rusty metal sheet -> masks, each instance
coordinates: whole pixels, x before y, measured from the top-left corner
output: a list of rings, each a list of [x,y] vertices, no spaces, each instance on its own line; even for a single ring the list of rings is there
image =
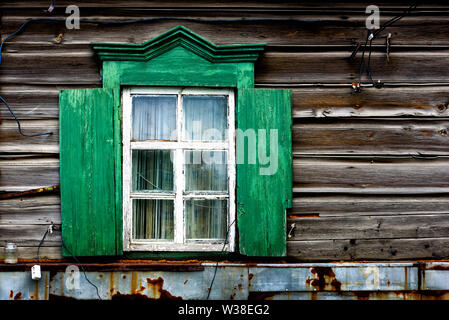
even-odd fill
[[[328,265],[324,266],[318,264],[313,267],[306,267],[298,266],[297,268],[287,267],[249,267],[249,274],[250,282],[248,290],[257,292],[272,291],[370,291],[414,290],[418,290],[418,267],[405,266],[380,266],[373,264],[369,266],[358,267],[354,266]]]
[[[266,294],[260,297],[266,300],[419,300],[423,299],[423,295],[416,292],[395,292],[382,291],[378,292],[362,291],[334,292],[328,292],[324,291],[322,292],[285,292]]]
[[[101,299],[184,299],[188,300],[205,299],[216,269],[217,271],[211,294],[210,299],[236,300],[255,299],[300,299],[314,300],[355,299],[360,300],[449,299],[449,262],[417,263],[329,263],[251,264],[226,262],[217,264],[213,263],[201,263],[202,270],[173,272],[164,269],[159,271],[126,269],[97,271],[88,267],[87,276],[98,288]],[[96,290],[85,278],[82,272],[78,272],[79,286],[67,285],[71,274],[57,269],[50,271],[43,271],[41,281],[33,282],[29,271],[0,271],[0,299],[98,299]]]
[[[215,267],[207,265],[202,272],[166,272],[162,271],[146,272],[133,271],[125,272],[86,272],[87,278],[98,287],[100,299],[137,299],[141,298],[150,299],[187,299],[191,300],[207,298],[208,290],[214,275]],[[243,300],[248,298],[248,281],[247,268],[235,267],[218,267],[209,299]],[[81,272],[79,279],[79,285],[78,289],[72,283],[67,286],[70,276],[64,272],[57,272],[50,282],[50,294],[55,296],[79,299],[98,299],[96,289],[89,284]]]
[[[449,262],[432,262],[424,264],[423,268],[421,268],[422,288],[424,290],[449,290]]]
[[[31,280],[31,272],[25,272],[0,272],[0,300],[47,300],[49,296],[49,272],[42,272],[42,277],[39,281]]]

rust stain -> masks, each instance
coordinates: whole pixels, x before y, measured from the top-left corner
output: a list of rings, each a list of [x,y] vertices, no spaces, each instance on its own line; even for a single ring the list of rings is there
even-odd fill
[[[60,296],[64,296],[64,285],[61,284],[65,283],[63,281],[63,276],[62,274],[59,278],[59,281],[61,285],[60,286]]]
[[[409,288],[407,287],[408,281],[408,269],[406,266],[404,269],[404,279],[405,277],[404,281],[405,287],[404,289],[406,290]],[[388,281],[388,285],[390,285],[390,281]]]
[[[13,290],[10,290],[9,298],[11,298],[12,299],[14,295],[14,294]]]
[[[22,293],[20,292],[19,292],[14,296],[14,300],[21,300]]]
[[[248,275],[248,280],[251,281],[254,276],[254,274],[250,273]]]
[[[337,291],[337,292],[341,291],[341,282],[336,279],[335,274],[332,269],[333,268],[327,267],[313,267],[310,272],[317,277],[310,279],[309,277],[306,281],[306,284],[310,286],[314,287],[315,290],[322,291],[326,290],[327,291]]]
[[[149,296],[142,294],[147,288],[140,286],[138,290],[134,289],[131,294],[123,294],[118,291],[110,297],[113,300],[158,300],[156,299],[165,300],[182,300],[182,297],[173,296],[171,293],[163,289],[164,280],[160,277],[156,279],[147,278],[148,290],[150,294],[150,292],[154,295]]]
[[[39,282],[37,281],[35,281],[35,288],[34,295],[30,297],[32,299],[39,300]],[[44,284],[46,287],[46,282],[47,284],[46,280]]]
[[[61,43],[63,37],[63,33],[59,33],[57,37],[56,36],[55,41],[57,44]]]
[[[112,271],[109,275],[109,286],[110,290],[109,290],[111,295],[113,294],[115,289],[114,288],[114,274]]]
[[[163,289],[164,281],[165,280],[161,277],[156,278],[158,279],[154,279],[146,278],[149,291],[151,287],[151,289],[153,294],[153,299],[170,300],[182,300],[182,298],[177,296],[173,296],[171,293],[166,290]]]
[[[135,292],[139,294],[140,294],[145,291],[146,287],[142,286],[139,286],[141,287]]]
[[[136,293],[137,285],[137,272],[133,271],[134,272],[131,272],[130,290],[131,294],[135,294]]]
[[[430,268],[426,268],[426,270],[449,270],[449,266],[439,265],[436,265],[432,266]]]
[[[368,291],[353,291],[352,293],[356,298],[358,300],[369,300],[370,296],[370,292]]]
[[[48,278],[49,276],[48,272],[45,273],[45,277],[44,294],[44,300],[48,300],[49,296],[49,290],[50,282]]]
[[[420,131],[419,136],[427,137],[432,136],[433,132],[432,130],[421,130],[421,133]]]
[[[186,285],[189,280],[185,280],[184,285]]]
[[[289,215],[289,218],[292,219],[309,218],[318,218],[319,216],[319,214],[306,214],[302,215]]]
[[[8,199],[20,197],[25,196],[33,195],[46,192],[52,192],[59,191],[60,187],[59,185],[54,185],[56,186],[47,187],[43,188],[33,189],[22,192],[12,193],[8,193],[0,195],[0,199]]]
[[[295,37],[298,33],[298,31],[296,31],[286,34],[286,37]]]

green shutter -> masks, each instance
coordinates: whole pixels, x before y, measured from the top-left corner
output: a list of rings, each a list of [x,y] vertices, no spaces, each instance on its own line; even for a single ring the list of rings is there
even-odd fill
[[[238,89],[237,119],[237,180],[237,217],[239,233],[239,245],[240,253],[249,256],[286,256],[286,208],[291,207],[292,199],[292,150],[291,127],[291,108],[292,94],[291,90],[247,89]],[[255,163],[252,164],[254,153],[250,154],[248,138],[242,139],[242,132],[249,135],[252,129],[256,136],[257,145]],[[266,169],[269,165],[263,164],[264,160],[260,158],[260,154],[268,155],[275,151],[277,145],[277,168],[275,168],[275,161],[271,159],[272,171]],[[276,142],[274,139],[275,135],[271,135],[276,144],[270,146],[270,133],[272,129],[277,130],[278,138]],[[264,142],[264,132],[266,133],[265,148],[266,152],[259,152]],[[258,131],[263,128],[267,131]]]
[[[63,255],[69,257],[72,253],[76,256],[91,256],[114,255],[122,254],[121,223],[122,218],[121,203],[121,154],[119,108],[120,97],[118,91],[111,89],[77,89],[61,91],[59,104],[60,116],[60,171],[62,234],[65,245],[71,252],[63,248]]]

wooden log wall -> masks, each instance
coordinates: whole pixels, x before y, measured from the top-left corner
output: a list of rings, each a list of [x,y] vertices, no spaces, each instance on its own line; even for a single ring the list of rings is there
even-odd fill
[[[0,106],[0,193],[17,192],[59,184],[58,135],[58,90],[69,88],[101,87],[101,76],[89,43],[93,41],[144,42],[179,24],[183,25],[217,44],[267,42],[267,50],[256,66],[256,86],[260,88],[291,88],[294,94],[293,119],[294,206],[288,213],[289,238],[288,256],[299,261],[449,259],[449,32],[449,6],[435,2],[426,2],[413,13],[382,32],[373,42],[371,67],[374,79],[385,83],[384,88],[364,88],[356,94],[349,85],[358,78],[361,50],[353,61],[349,59],[354,47],[366,37],[365,8],[372,2],[303,2],[229,1],[225,3],[201,1],[58,1],[52,14],[43,13],[50,1],[27,1],[1,1],[1,38],[3,39],[30,17],[65,17],[65,6],[79,4],[82,18],[99,19],[128,19],[170,16],[203,19],[246,19],[251,21],[215,22],[165,21],[118,26],[106,26],[82,23],[80,30],[68,30],[63,23],[34,22],[20,35],[6,44],[0,68],[0,93],[11,105],[27,133],[54,131],[54,135],[28,138],[19,136],[15,122],[4,106]],[[34,259],[38,244],[50,222],[60,224],[60,199],[56,193],[0,201],[0,253],[6,240],[19,243],[21,257]],[[411,3],[403,1],[391,3],[379,2],[382,23],[401,13]],[[40,256],[60,258],[60,233],[54,232],[44,243]],[[386,36],[391,33],[391,45],[387,57]]]

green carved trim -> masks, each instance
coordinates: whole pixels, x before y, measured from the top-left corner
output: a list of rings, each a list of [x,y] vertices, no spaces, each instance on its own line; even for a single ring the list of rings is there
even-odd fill
[[[237,94],[242,88],[254,88],[254,63],[265,48],[265,44],[216,45],[182,26],[178,26],[142,44],[108,43],[91,43],[92,47],[102,64],[103,88],[110,88],[119,91],[122,86],[156,86],[193,87],[221,87],[234,88]],[[224,252],[201,253],[183,252],[125,252],[124,256],[135,258],[153,258],[222,257],[230,257],[239,254]],[[118,219],[116,225],[116,243],[119,248],[122,244],[122,221]],[[114,106],[114,126],[119,128],[121,108]],[[114,136],[115,143],[119,145],[122,137]],[[121,170],[115,173],[115,179],[121,179]],[[115,153],[116,158],[120,156],[120,151],[116,148]],[[117,201],[121,201],[121,195],[116,197]],[[121,188],[117,188],[116,193],[121,192]]]
[[[260,53],[264,50],[265,44],[247,44],[225,45],[216,45],[182,26],[178,26],[152,39],[141,44],[109,43],[92,43],[93,50],[95,51],[101,61],[149,61],[175,48],[180,46],[213,63],[222,62],[252,62],[256,61]]]

